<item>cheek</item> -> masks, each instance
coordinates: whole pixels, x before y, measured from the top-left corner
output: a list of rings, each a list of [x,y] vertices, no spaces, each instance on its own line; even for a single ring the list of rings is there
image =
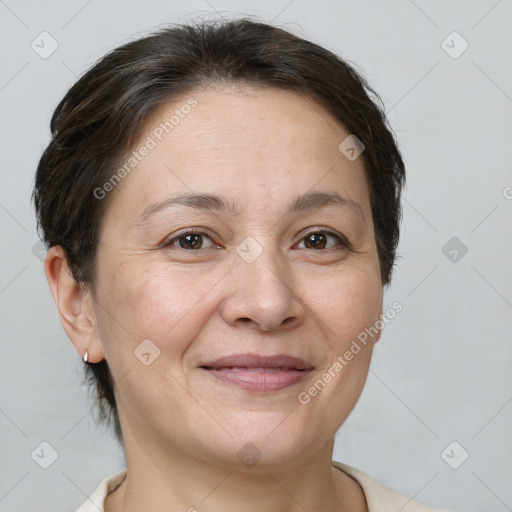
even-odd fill
[[[99,291],[98,326],[109,364],[114,365],[118,362],[119,371],[126,371],[134,361],[134,352],[143,340],[150,340],[163,352],[171,356],[165,364],[170,364],[183,353],[196,336],[207,317],[205,310],[208,306],[208,292],[212,286],[210,280],[200,276],[197,272],[185,272],[170,268],[118,264],[118,266],[103,274]]]
[[[333,432],[340,427],[353,409],[363,390],[367,377],[373,350],[373,342],[371,338],[376,333],[372,329],[380,312],[382,289],[371,279],[359,277],[355,279],[339,280],[328,289],[328,293],[319,293],[315,304],[316,312],[320,320],[317,325],[323,328],[324,344],[328,357],[309,388],[301,390],[305,392],[300,396],[300,403],[316,413],[310,416],[318,418],[317,429],[323,428],[321,423],[331,426]]]
[[[121,400],[129,410],[137,411],[143,415],[153,415],[156,408],[165,403],[179,402],[182,398],[184,381],[182,364],[184,354],[200,333],[212,312],[213,305],[208,294],[216,280],[205,279],[196,273],[181,272],[168,268],[137,268],[127,265],[121,265],[103,281],[102,290],[104,308],[100,307],[98,325],[107,361],[118,386]]]
[[[382,287],[373,274],[366,269],[349,268],[343,270],[343,275],[326,277],[322,283],[317,280],[315,288],[311,287],[304,300],[313,310],[314,315],[320,318],[319,324],[324,327],[324,334],[329,343],[329,351],[344,352],[357,337],[367,329],[374,325],[379,316],[382,300]]]

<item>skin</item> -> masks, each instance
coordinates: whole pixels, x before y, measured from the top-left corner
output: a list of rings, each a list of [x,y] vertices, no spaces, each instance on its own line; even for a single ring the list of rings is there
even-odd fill
[[[73,281],[60,246],[49,249],[44,267],[63,327],[82,358],[87,347],[90,363],[107,359],[116,383],[115,392],[124,437],[128,476],[121,486],[106,498],[105,512],[150,510],[247,511],[366,511],[366,500],[358,482],[331,465],[335,433],[354,408],[366,381],[374,343],[380,338],[380,332],[305,406],[298,401],[298,393],[308,389],[382,312],[383,292],[363,158],[349,161],[337,148],[350,133],[316,102],[297,93],[266,88],[224,86],[196,92],[158,108],[141,140],[193,95],[199,103],[118,185],[101,226],[96,285],[94,295],[79,288]],[[316,368],[304,381],[277,392],[250,391],[216,380],[197,366],[224,355],[247,352],[269,355],[284,353],[303,358]],[[188,192],[222,194],[242,208],[237,217],[225,212],[210,212],[179,205],[156,213],[141,224],[137,219],[148,205]],[[362,217],[338,204],[285,215],[286,206],[295,196],[311,191],[337,192],[361,205]],[[146,338],[159,348],[161,354],[147,367],[134,356],[134,350]],[[263,248],[259,258],[248,264],[235,250],[250,235]],[[251,468],[241,463],[236,453],[249,441],[261,452],[261,459]],[[205,233],[194,246],[182,237],[166,248],[160,244],[177,236],[186,227]],[[348,238],[351,250],[331,236],[321,238],[325,227]],[[316,233],[327,245],[307,246],[306,234]]]

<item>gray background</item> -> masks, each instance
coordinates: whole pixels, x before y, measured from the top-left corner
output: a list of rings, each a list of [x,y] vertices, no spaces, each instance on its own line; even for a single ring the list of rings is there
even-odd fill
[[[42,262],[32,249],[38,240],[30,198],[37,161],[49,140],[49,120],[55,106],[75,80],[106,51],[167,22],[251,14],[326,46],[355,64],[382,96],[404,155],[408,171],[399,264],[391,287],[385,291],[385,310],[396,300],[403,304],[403,311],[384,329],[361,400],[338,434],[334,458],[363,470],[379,480],[431,505],[463,511],[512,511],[512,371],[512,271],[512,188],[511,156],[512,112],[511,34],[512,6],[511,0],[449,1],[404,0],[368,1],[190,1],[185,9],[182,1],[44,1],[0,0],[0,39],[3,60],[0,71],[1,140],[0,163],[0,306],[2,334],[0,384],[0,511],[71,511],[77,509],[103,478],[123,467],[123,456],[109,432],[95,427],[85,389],[81,386],[82,362],[62,329],[44,274]],[[58,452],[58,459],[46,470],[35,463],[30,454],[45,440]],[[53,54],[44,60],[30,46],[46,30],[60,45]],[[453,236],[469,251],[452,262],[442,249]],[[452,466],[461,462],[464,448],[470,457],[455,470],[440,455],[453,440],[461,446],[447,452]],[[450,36],[443,50],[442,42],[456,30],[470,46],[459,56],[463,41]]]

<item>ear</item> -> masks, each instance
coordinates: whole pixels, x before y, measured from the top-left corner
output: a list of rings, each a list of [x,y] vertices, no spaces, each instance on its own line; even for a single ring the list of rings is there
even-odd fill
[[[51,291],[52,295],[57,307],[61,323],[67,335],[82,359],[87,348],[89,362],[94,363],[101,361],[104,357],[103,349],[100,343],[93,303],[93,298],[90,293],[82,289],[75,281],[68,266],[64,249],[60,246],[53,246],[48,250],[44,265],[45,272]]]

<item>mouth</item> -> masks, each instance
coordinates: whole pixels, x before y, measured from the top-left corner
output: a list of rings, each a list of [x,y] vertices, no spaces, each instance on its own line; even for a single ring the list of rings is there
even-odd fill
[[[241,354],[223,357],[214,361],[199,365],[199,367],[213,377],[225,383],[237,386],[246,390],[264,392],[277,391],[299,383],[315,368],[302,359],[287,355],[267,356],[262,356],[254,354]]]

